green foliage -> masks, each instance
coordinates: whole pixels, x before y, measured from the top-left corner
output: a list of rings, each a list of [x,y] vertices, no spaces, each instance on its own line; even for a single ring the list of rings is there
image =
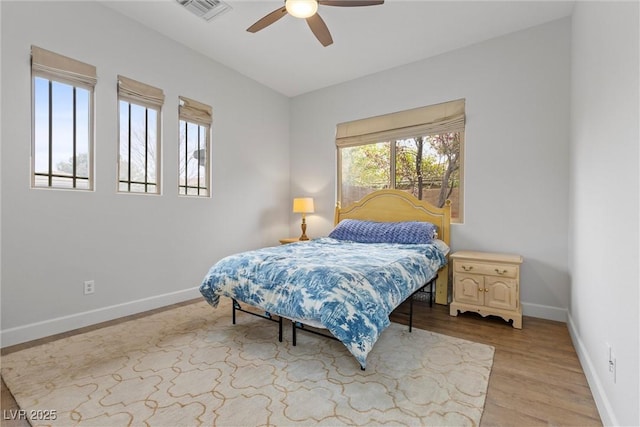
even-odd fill
[[[75,158],[76,176],[81,177],[88,177],[88,153],[79,153]],[[56,168],[58,172],[66,173],[73,176],[73,166],[74,158],[75,157],[71,156],[68,161],[61,161],[56,164]]]
[[[345,148],[342,151],[343,176],[344,184],[357,187],[378,188],[388,187],[390,180],[390,151],[388,142],[361,146]]]
[[[446,134],[422,136],[395,141],[395,176],[391,179],[392,146],[390,142],[384,142],[345,148],[341,149],[342,161],[342,186],[347,187],[369,189],[390,188],[394,187],[400,189],[409,190],[419,198],[422,198],[422,190],[427,188],[440,189],[437,204],[442,206],[455,187],[459,186],[460,148],[460,134],[456,132]]]

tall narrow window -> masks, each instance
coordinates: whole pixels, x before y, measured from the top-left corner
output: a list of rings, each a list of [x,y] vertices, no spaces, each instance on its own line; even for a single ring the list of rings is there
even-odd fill
[[[164,95],[162,90],[122,76],[118,76],[119,124],[119,134],[118,191],[123,192],[160,194],[160,179],[161,127],[160,113],[164,100]]]
[[[179,117],[179,179],[179,195],[210,197],[210,165],[211,161],[210,148],[210,138],[212,119],[212,108],[208,105],[180,96]]]
[[[32,78],[32,167],[31,186],[41,188],[93,189],[93,149],[94,131],[93,126],[94,92],[97,76],[95,67],[32,45],[31,50]]]
[[[357,201],[370,192],[385,188],[400,189],[411,193],[419,199],[428,201],[435,206],[442,207],[447,199],[451,200],[453,222],[463,222],[463,154],[465,115],[465,100],[458,100],[435,105],[339,124],[337,128],[336,144],[338,152],[338,200],[344,205]]]

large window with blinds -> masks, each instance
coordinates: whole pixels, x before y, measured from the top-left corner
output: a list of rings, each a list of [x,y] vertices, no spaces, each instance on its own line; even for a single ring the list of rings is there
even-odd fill
[[[211,144],[210,139],[212,120],[212,107],[185,97],[180,97],[179,114],[179,180],[178,184],[180,196],[195,196],[206,197],[210,196],[210,168],[211,159],[210,150]]]
[[[32,114],[31,185],[35,188],[56,188],[90,190],[94,188],[93,176],[94,104],[94,90],[97,80],[96,67],[32,45],[31,51],[32,79]]]
[[[160,118],[161,110],[164,100],[164,94],[162,90],[123,76],[118,76],[119,126],[118,192],[160,194],[160,184],[161,122]]]
[[[336,133],[338,185],[338,201],[345,206],[376,190],[388,188],[404,190],[439,207],[443,207],[446,200],[451,200],[453,222],[463,222],[463,158],[465,115],[465,100],[458,100],[339,124]]]

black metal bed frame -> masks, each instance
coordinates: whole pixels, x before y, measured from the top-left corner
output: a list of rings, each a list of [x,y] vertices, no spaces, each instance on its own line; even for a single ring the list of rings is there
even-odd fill
[[[271,321],[278,323],[278,339],[281,343],[283,339],[283,317],[279,316],[277,320],[273,318],[273,316],[267,311],[264,315],[247,310],[242,308],[239,303],[236,299],[232,299],[232,324],[236,325],[236,311],[240,311],[258,317]]]
[[[264,315],[255,312],[243,309],[236,299],[232,299],[232,323],[236,325],[236,311],[240,311],[261,318],[278,323],[278,339],[281,343],[283,339],[283,317],[279,315],[277,320],[267,311]],[[420,288],[414,292],[408,297],[410,306],[408,313],[401,313],[409,316],[409,332],[412,332],[413,314],[413,304],[414,296],[420,293],[424,293],[428,294],[429,306],[433,307],[434,291],[434,286],[438,277],[437,273],[435,276]],[[302,331],[338,341],[336,337],[328,333],[325,333],[310,329],[305,328],[305,324],[292,320],[292,345],[297,346],[297,329]],[[361,366],[361,371],[366,369]]]

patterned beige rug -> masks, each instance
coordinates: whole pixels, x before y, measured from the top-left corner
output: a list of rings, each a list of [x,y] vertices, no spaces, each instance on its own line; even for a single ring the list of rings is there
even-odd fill
[[[226,301],[216,310],[202,301],[2,356],[2,377],[26,414],[55,410],[55,421],[33,421],[33,425],[162,426],[239,426],[438,425],[478,425],[482,414],[494,351],[493,347],[415,329],[410,334],[405,326],[393,324],[384,332],[367,359],[367,371],[361,371],[357,362],[340,342],[300,332],[296,347],[291,345],[290,322],[285,322],[283,343],[277,342],[277,325],[240,312],[236,326],[231,324],[230,302]]]

